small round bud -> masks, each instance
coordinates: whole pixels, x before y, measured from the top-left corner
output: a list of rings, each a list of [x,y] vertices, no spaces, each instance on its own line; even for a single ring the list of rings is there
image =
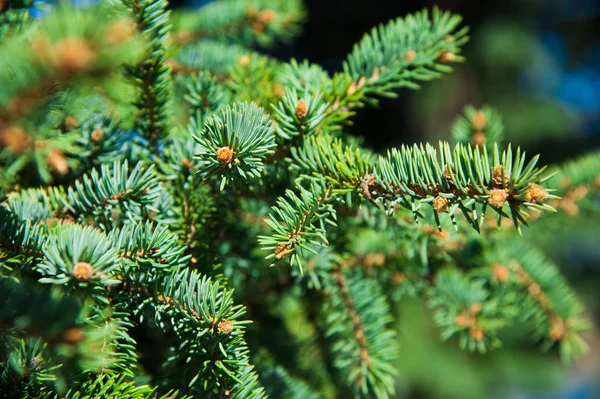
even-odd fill
[[[492,273],[495,279],[501,283],[503,283],[507,281],[508,280],[510,276],[510,272],[507,267],[501,264],[497,263],[492,266]]]
[[[78,122],[76,118],[72,116],[67,116],[63,122],[63,124],[66,130],[69,131],[76,129],[78,125]]]
[[[478,342],[482,340],[484,336],[484,330],[479,327],[475,327],[475,326],[470,329],[469,333],[471,337],[472,338],[476,341],[478,341]]]
[[[392,275],[392,281],[395,283],[400,283],[406,280],[407,278],[406,274],[405,274],[401,272],[394,272]]]
[[[436,212],[439,213],[447,212],[448,210],[449,200],[446,198],[438,195],[434,200],[433,203],[433,207]]]
[[[454,61],[455,59],[455,55],[451,53],[447,52],[445,52],[440,55],[437,60],[442,63],[450,63]]]
[[[252,26],[253,30],[257,33],[261,33],[263,32],[265,28],[263,24],[258,22],[256,22],[252,24]]]
[[[65,157],[61,151],[57,150],[52,150],[46,159],[47,165],[61,175],[66,175],[69,170],[69,166],[67,161]]]
[[[485,134],[480,131],[478,131],[473,134],[472,139],[473,144],[482,147],[486,144],[486,139]]]
[[[223,319],[218,323],[217,328],[217,330],[222,333],[227,335],[231,333],[232,332],[234,327],[233,326],[232,322],[229,321],[225,319]]]
[[[188,170],[193,168],[193,164],[189,159],[185,158],[181,161],[182,168],[183,167]]]
[[[81,72],[90,68],[96,59],[96,54],[88,41],[82,38],[73,37],[63,39],[53,46],[52,54],[54,55],[53,59],[53,63],[56,68],[73,73]]]
[[[231,148],[227,146],[223,147],[222,147],[217,150],[216,155],[217,160],[221,163],[229,163],[233,162],[235,154],[234,150]]]
[[[470,313],[474,315],[477,315],[482,309],[482,305],[479,303],[473,303],[469,308]]]
[[[457,315],[455,319],[455,324],[459,327],[468,327],[472,326],[475,322],[475,319],[472,313],[468,311],[464,311]]]
[[[534,183],[530,183],[528,188],[525,194],[525,201],[539,203],[546,199],[548,195],[548,191],[542,187]]]
[[[274,11],[270,9],[266,9],[259,12],[257,18],[260,22],[266,25],[272,22],[276,19],[277,15],[278,14]]]
[[[308,113],[308,108],[306,102],[302,99],[297,102],[295,113],[298,120],[303,121],[307,115]]]
[[[7,148],[15,155],[20,155],[34,144],[31,136],[23,129],[19,127],[9,126],[4,128],[0,128],[0,145]]]
[[[444,36],[444,41],[449,42],[453,40],[455,38],[452,35],[448,34]]]
[[[73,345],[83,340],[84,336],[84,333],[82,329],[77,327],[72,327],[65,331],[62,336],[62,341],[65,343]]]
[[[91,139],[94,143],[98,143],[102,140],[103,136],[103,132],[102,129],[97,129],[93,131],[91,135]]]
[[[94,271],[90,263],[86,262],[77,262],[73,267],[71,272],[72,276],[79,281],[88,281],[94,276]]]
[[[244,55],[240,57],[240,64],[243,66],[248,66],[250,62],[250,57],[248,55]]]
[[[490,192],[488,199],[488,204],[496,208],[502,208],[502,207],[505,203],[508,197],[508,193],[504,190],[500,189],[491,189]]]
[[[485,129],[487,122],[486,116],[482,110],[477,110],[474,115],[473,117],[472,124],[473,128],[477,131],[481,131]]]
[[[125,43],[131,39],[135,31],[135,25],[128,19],[123,19],[118,21],[110,26],[107,32],[106,43],[110,45],[115,45]]]
[[[416,57],[416,52],[413,50],[409,50],[404,57],[406,61],[410,62],[412,60]]]
[[[501,187],[508,184],[508,174],[504,167],[502,165],[498,165],[493,168],[492,175],[492,184],[498,187]]]
[[[552,318],[551,327],[549,332],[549,336],[553,341],[558,341],[564,338],[566,331],[565,324],[562,318],[558,317],[554,317]]]

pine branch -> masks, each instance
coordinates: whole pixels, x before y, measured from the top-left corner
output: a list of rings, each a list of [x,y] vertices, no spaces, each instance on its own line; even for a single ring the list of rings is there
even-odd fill
[[[266,156],[272,153],[275,146],[275,139],[270,121],[260,108],[252,103],[239,103],[227,107],[217,114],[209,118],[200,134],[193,138],[201,145],[200,152],[194,157],[201,161],[201,167],[198,173],[205,179],[214,174],[220,175],[220,189],[222,190],[228,182],[243,181],[252,177],[259,177],[263,169],[263,161]]]
[[[464,115],[457,118],[454,123],[452,129],[452,139],[457,143],[461,143],[465,145],[472,144],[472,146],[490,144],[496,143],[500,146],[504,138],[504,128],[501,117],[494,109],[485,106],[480,109],[476,109],[472,106],[466,106],[464,110]]]
[[[172,120],[172,89],[171,68],[166,62],[166,53],[165,40],[170,27],[168,23],[169,15],[167,8],[167,0],[120,0],[135,21],[136,28],[147,41],[146,53],[143,60],[130,70],[131,75],[137,83],[140,93],[135,103],[138,110],[136,125],[139,132],[148,142],[155,156],[159,155],[159,146],[169,137]]]
[[[310,188],[306,189],[300,186],[298,195],[291,190],[286,191],[286,198],[280,197],[273,209],[276,216],[270,215],[265,221],[272,230],[273,236],[259,236],[259,243],[263,249],[272,252],[265,258],[274,260],[273,264],[278,261],[288,258],[292,266],[296,264],[302,272],[301,252],[306,251],[316,254],[314,247],[324,246],[328,244],[325,233],[325,223],[335,226],[335,212],[329,202],[330,188],[325,186],[323,182],[312,182]]]
[[[389,307],[382,292],[378,288],[377,283],[358,271],[349,272],[338,269],[333,273],[333,281],[326,291],[329,299],[324,302],[324,323],[326,327],[326,334],[332,342],[331,348],[335,366],[345,384],[353,388],[355,397],[366,397],[389,398],[394,391],[395,383],[395,371],[391,364],[397,357],[397,349],[395,345],[395,332],[388,327],[392,320]]]
[[[256,42],[262,45],[270,45],[277,39],[285,40],[297,35],[299,31],[299,24],[303,18],[303,12],[301,4],[298,0],[232,0],[211,3],[194,12],[179,15],[175,15],[176,27],[177,32],[172,39],[179,44],[187,44],[201,39],[217,37],[222,40],[235,40],[248,46]]]

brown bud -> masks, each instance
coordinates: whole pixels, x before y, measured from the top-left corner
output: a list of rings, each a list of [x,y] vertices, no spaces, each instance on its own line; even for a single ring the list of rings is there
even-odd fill
[[[18,155],[22,154],[25,150],[33,146],[33,141],[30,135],[23,129],[19,127],[9,126],[4,128],[0,128],[0,145],[9,149],[14,155]]]
[[[454,39],[452,35],[448,34],[444,36],[444,40],[447,42],[449,42],[453,40]]]
[[[502,165],[498,165],[493,168],[492,175],[492,182],[494,186],[501,187],[508,184],[508,174],[507,172]]]
[[[110,45],[115,45],[125,43],[131,39],[135,31],[135,26],[131,20],[127,19],[123,19],[118,21],[110,26],[107,32],[106,39],[106,43]]]
[[[566,331],[565,324],[562,318],[561,318],[557,316],[552,318],[550,331],[549,332],[549,336],[552,340],[557,341],[563,339],[565,335]]]
[[[469,312],[473,315],[477,315],[482,309],[482,305],[479,303],[473,303],[469,308]]]
[[[533,202],[537,203],[541,202],[546,199],[548,195],[548,191],[542,187],[534,183],[530,183],[528,188],[525,194],[525,202]]]
[[[473,315],[468,311],[464,311],[455,317],[455,324],[460,327],[468,327],[472,326],[475,322],[475,319]]]
[[[474,115],[473,118],[472,123],[473,127],[476,131],[480,131],[484,130],[487,123],[487,120],[485,115],[483,111],[481,110],[477,110]]]
[[[70,131],[76,129],[78,125],[78,122],[76,118],[72,116],[67,116],[63,122],[64,128],[68,131]]]
[[[182,158],[181,165],[186,169],[192,169],[193,165],[193,164],[189,159],[185,158],[183,160]]]
[[[400,283],[406,280],[407,277],[406,274],[405,274],[401,272],[394,272],[392,275],[392,281],[395,283]]]
[[[478,131],[473,134],[472,139],[473,144],[483,147],[486,143],[486,139],[485,134],[479,131]]]
[[[216,155],[217,160],[221,163],[229,163],[233,162],[235,154],[234,150],[230,147],[226,146],[225,147],[221,147],[217,150]]]
[[[267,25],[275,20],[277,16],[276,12],[270,9],[266,9],[259,12],[257,18],[260,22],[266,25]]]
[[[450,63],[454,61],[455,59],[455,55],[451,53],[445,52],[446,53],[442,53],[437,59],[438,62],[445,63]]]
[[[490,192],[488,199],[488,204],[496,208],[502,208],[502,207],[505,203],[508,197],[508,193],[505,190],[501,189],[491,189]]]
[[[102,129],[97,129],[93,131],[91,135],[91,140],[95,143],[97,143],[101,141],[103,136],[103,132]]]
[[[289,244],[280,244],[276,247],[275,251],[275,255],[276,259],[283,259],[289,257],[291,254],[291,252],[287,252],[290,248],[291,250],[291,245]]]
[[[84,336],[84,333],[82,329],[78,327],[72,327],[65,331],[62,336],[62,341],[65,343],[73,345],[83,340]]]
[[[449,200],[446,198],[438,195],[434,200],[433,202],[433,206],[434,210],[438,213],[442,213],[448,211]]]
[[[492,273],[495,278],[501,283],[502,283],[506,282],[509,278],[510,276],[510,272],[508,268],[501,264],[497,263],[492,266]]]
[[[53,65],[57,68],[68,72],[75,73],[84,71],[90,68],[96,59],[96,54],[88,41],[82,38],[72,37],[63,39],[54,45],[52,50],[53,58]]]
[[[71,272],[72,276],[79,281],[88,281],[94,276],[94,271],[90,263],[86,262],[80,262],[75,263]]]
[[[250,61],[250,57],[248,55],[244,55],[240,57],[240,63],[242,66],[246,66],[249,65]]]
[[[413,50],[409,50],[404,57],[406,61],[410,62],[412,60],[416,57],[416,52]]]
[[[230,334],[233,330],[233,323],[225,319],[223,319],[218,323],[217,330],[220,332],[224,334]]]
[[[306,102],[302,99],[300,100],[299,100],[296,106],[295,114],[299,121],[303,121],[307,115],[308,111],[308,108]]]
[[[57,150],[52,150],[46,159],[47,165],[58,173],[58,174],[63,175],[67,174],[69,170],[69,166],[67,161],[65,157],[61,151]]]
[[[273,88],[273,93],[275,97],[283,97],[285,96],[285,92],[281,84],[282,83],[275,83],[274,87]]]
[[[471,326],[470,332],[469,330],[470,335],[474,340],[479,342],[480,341],[483,339],[484,335],[484,330],[479,327],[474,327],[476,326],[472,327]]]
[[[252,24],[252,26],[253,30],[257,33],[262,33],[264,30],[264,26],[262,23],[256,22]]]

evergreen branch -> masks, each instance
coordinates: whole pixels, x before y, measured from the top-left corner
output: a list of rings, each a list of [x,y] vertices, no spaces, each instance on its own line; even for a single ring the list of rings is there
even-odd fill
[[[138,386],[133,382],[128,380],[126,376],[111,376],[100,374],[93,379],[86,382],[76,389],[71,389],[64,395],[54,395],[50,394],[39,399],[94,399],[102,397],[125,399],[191,399],[191,396],[181,396],[175,391],[169,391],[163,395],[157,396],[156,389],[145,385]]]
[[[261,379],[268,381],[270,387],[269,392],[270,397],[277,398],[302,399],[319,399],[320,397],[317,393],[313,391],[307,383],[300,379],[292,376],[281,366],[272,365],[265,369],[261,369]]]
[[[45,261],[37,267],[44,277],[39,282],[78,287],[87,287],[95,288],[119,283],[120,281],[114,278],[111,272],[118,268],[118,257],[112,243],[105,234],[93,228],[76,225],[66,225],[57,227],[50,232],[47,243],[43,249]]]
[[[169,270],[181,268],[187,265],[190,256],[184,256],[185,247],[179,244],[177,236],[169,232],[168,227],[159,225],[157,227],[147,220],[145,223],[132,224],[128,224],[119,229],[112,230],[109,234],[108,237],[116,248],[126,270],[135,266],[146,267],[155,267]]]
[[[334,365],[347,385],[352,387],[355,397],[366,397],[389,398],[394,391],[395,383],[395,371],[391,364],[398,355],[395,339],[395,332],[389,328],[392,320],[389,307],[376,282],[368,278],[358,270],[345,271],[338,268],[334,273],[331,286],[325,289],[329,299],[324,304],[326,334],[332,341],[332,353],[334,360]]]
[[[472,106],[467,106],[464,110],[464,115],[457,118],[454,123],[452,129],[452,139],[457,143],[461,143],[465,145],[471,144],[475,146],[477,145],[481,146],[485,144],[491,144],[496,143],[500,145],[504,138],[504,128],[501,117],[494,109],[485,106],[480,109],[476,109]]]
[[[154,155],[159,155],[159,145],[165,141],[170,134],[172,119],[172,89],[171,68],[166,62],[166,48],[164,43],[170,26],[168,25],[169,13],[167,6],[167,0],[119,0],[128,10],[135,22],[137,29],[147,41],[146,53],[143,61],[130,70],[131,75],[138,85],[140,93],[135,103],[138,110],[138,115],[136,121],[136,126],[140,134],[148,141]]]
[[[552,176],[542,175],[546,167],[536,168],[537,155],[526,165],[525,153],[518,148],[514,156],[510,146],[500,154],[498,147],[494,145],[492,159],[488,158],[486,146],[475,148],[457,144],[452,151],[447,143],[440,143],[439,152],[429,145],[424,146],[403,147],[389,151],[386,157],[381,157],[375,168],[374,178],[369,185],[370,194],[391,200],[387,208],[400,204],[413,212],[416,218],[421,216],[419,210],[423,204],[428,203],[434,208],[436,219],[439,213],[448,212],[454,224],[454,213],[458,208],[477,231],[484,218],[485,211],[488,206],[498,214],[498,224],[502,217],[509,217],[503,210],[504,206],[508,205],[514,225],[520,230],[520,223],[526,224],[524,218],[527,214],[526,210],[555,210],[544,201],[556,197],[540,186]],[[481,211],[477,211],[476,204],[481,205]]]
[[[239,179],[245,180],[251,177],[259,177],[264,167],[263,161],[266,156],[272,153],[275,146],[275,138],[270,121],[261,108],[252,103],[236,103],[232,107],[228,106],[208,119],[200,135],[193,138],[201,145],[200,152],[194,157],[200,160],[201,167],[198,173],[205,179],[214,174],[220,174],[220,189],[222,190],[227,182],[231,183]]]
[[[222,40],[235,40],[247,45],[257,42],[262,45],[271,45],[277,38],[288,39],[298,34],[299,30],[299,24],[303,18],[303,12],[301,4],[298,0],[232,0],[212,3],[203,7],[198,11],[175,16],[177,32],[172,39],[177,43],[185,44],[206,38],[217,37]]]
[[[202,277],[194,271],[184,270],[169,277],[164,283],[163,295],[159,296],[157,310],[170,318],[174,330],[181,341],[179,349],[168,361],[167,367],[173,370],[186,369],[185,375],[174,375],[175,381],[181,381],[187,386],[191,387],[192,391],[205,397],[222,397],[223,395],[241,399],[264,397],[261,388],[255,384],[256,377],[248,366],[248,351],[243,336],[244,327],[247,322],[238,319],[246,312],[242,306],[233,304],[233,291],[221,289],[218,282],[214,282],[206,277]],[[194,359],[189,359],[189,353],[195,353]]]
[[[272,252],[265,259],[274,259],[273,263],[289,257],[291,266],[297,264],[302,272],[301,251],[305,250],[316,254],[312,246],[324,246],[328,244],[326,237],[325,223],[335,226],[335,211],[329,202],[330,188],[325,186],[324,182],[312,181],[309,190],[299,186],[299,195],[290,190],[286,191],[286,198],[280,197],[277,202],[277,206],[273,207],[276,216],[270,215],[265,221],[274,233],[270,236],[259,236],[259,243],[263,249]]]
[[[558,267],[550,262],[537,250],[517,240],[511,240],[501,241],[497,257],[505,261],[496,266],[509,267],[509,282],[520,285],[522,296],[517,299],[521,310],[520,314],[523,319],[533,321],[534,329],[534,338],[542,342],[544,348],[549,348],[555,343],[559,344],[561,357],[566,360],[570,360],[587,352],[589,345],[581,338],[580,334],[589,328],[589,323],[582,315],[583,307],[560,274]]]
[[[30,22],[29,11],[26,9],[34,4],[32,0],[3,0],[0,4],[0,39],[4,39],[5,35],[17,34],[23,32]]]
[[[113,207],[122,206],[129,211],[128,217],[133,218],[135,206],[145,206],[151,208],[158,195],[160,190],[153,165],[147,168],[138,162],[132,170],[128,172],[128,162],[119,162],[115,161],[112,166],[105,164],[101,165],[100,172],[96,168],[90,173],[75,181],[74,185],[66,190],[60,189],[54,189],[51,193],[61,199],[65,208],[62,212],[74,217],[90,215],[107,220],[112,220],[112,215],[108,217]],[[106,222],[100,221],[99,226],[105,226]]]
[[[135,62],[139,57],[139,40],[129,32],[122,34],[114,33],[123,23],[112,18],[107,7],[98,7],[92,12],[83,12],[65,7],[60,7],[52,13],[38,22],[31,34],[12,36],[0,44],[0,79],[3,89],[0,93],[0,120],[8,121],[16,119],[38,104],[49,94],[75,79],[89,77],[97,82],[117,70],[121,65]],[[99,19],[103,24],[98,24]]]
[[[179,68],[175,67],[173,71],[181,73],[187,72],[188,73],[208,71],[215,74],[221,81],[226,75],[230,67],[237,63],[246,62],[246,56],[248,61],[253,58],[261,56],[257,53],[252,52],[243,47],[233,44],[227,44],[215,41],[207,40],[202,40],[192,45],[186,46],[178,53],[174,61]]]
[[[386,25],[375,28],[356,45],[344,64],[344,70],[355,81],[354,90],[363,90],[366,96],[395,96],[393,90],[402,87],[419,88],[418,82],[434,79],[451,70],[447,63],[463,61],[459,49],[468,40],[466,27],[456,31],[462,17],[433,8],[431,19],[427,10],[391,21]]]
[[[458,335],[460,348],[483,353],[500,346],[500,342],[497,336],[499,330],[507,325],[508,320],[516,318],[517,308],[511,304],[509,299],[500,295],[494,298],[485,286],[485,279],[470,279],[457,270],[446,269],[437,273],[434,284],[429,290],[429,306],[434,309],[434,319],[441,331],[442,338],[446,340],[453,336]]]
[[[189,104],[188,117],[192,116],[196,116],[196,123],[201,126],[205,123],[207,118],[211,115],[217,112],[232,101],[232,93],[218,84],[216,77],[208,72],[200,72],[202,73],[192,75],[186,81],[186,91],[184,95],[185,101]]]
[[[277,134],[285,140],[289,140],[295,136],[311,136],[317,132],[320,124],[325,117],[327,106],[322,102],[320,94],[311,95],[308,90],[304,90],[304,94],[301,98],[296,90],[285,90],[285,95],[282,100],[275,105],[272,105],[272,117],[277,126],[276,130]]]

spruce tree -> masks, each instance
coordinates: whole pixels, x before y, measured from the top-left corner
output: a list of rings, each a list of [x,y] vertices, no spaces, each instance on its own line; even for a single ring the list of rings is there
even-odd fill
[[[397,347],[397,305],[410,295],[425,299],[442,338],[453,340],[464,350],[484,353],[499,348],[502,329],[515,325],[543,349],[558,349],[566,362],[587,350],[581,335],[588,326],[581,304],[551,261],[518,233],[541,214],[574,207],[590,191],[598,190],[598,152],[564,165],[546,166],[504,141],[502,117],[490,107],[468,107],[456,121],[446,143],[407,145],[376,154],[344,131],[361,107],[376,105],[381,97],[395,97],[399,88],[417,89],[428,80],[440,78],[459,62],[468,31],[459,16],[434,8],[391,20],[366,33],[345,60],[342,70],[333,74],[307,61],[283,62],[254,50],[297,36],[305,15],[300,0],[220,0],[198,9],[169,13],[166,0],[111,0],[89,8],[54,7],[40,19],[29,18],[27,0],[1,0],[0,9],[0,398],[331,398],[335,397],[386,398],[394,395],[402,349]]]

